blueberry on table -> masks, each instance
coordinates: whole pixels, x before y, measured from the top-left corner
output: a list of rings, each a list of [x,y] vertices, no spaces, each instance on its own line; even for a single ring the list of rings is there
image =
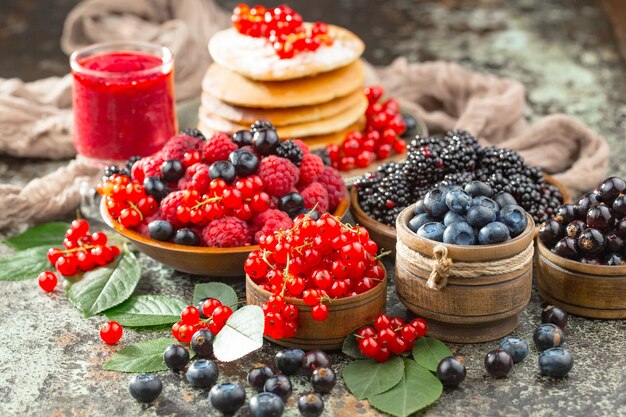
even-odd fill
[[[470,203],[472,199],[471,195],[465,191],[461,189],[456,189],[448,192],[445,199],[446,204],[450,211],[461,215],[465,214]]]
[[[171,240],[174,236],[175,232],[174,228],[170,222],[165,220],[154,220],[148,224],[148,231],[151,238],[156,240],[163,241],[167,241]]]
[[[264,385],[266,381],[270,378],[274,376],[274,374],[271,368],[263,364],[259,364],[250,370],[247,375],[247,380],[250,385],[257,391],[263,391]]]
[[[212,406],[223,414],[228,415],[234,414],[236,411],[244,405],[246,397],[245,390],[238,384],[228,383],[224,383],[213,386],[209,393],[209,400]]]
[[[566,232],[564,226],[555,219],[551,219],[543,223],[542,223],[539,229],[539,237],[541,241],[546,247],[551,248],[555,246],[557,242],[566,236]]]
[[[129,383],[129,391],[133,398],[142,403],[149,403],[158,398],[162,391],[162,383],[159,378],[152,374],[140,374],[132,377]]]
[[[533,335],[533,340],[538,349],[542,351],[548,349],[561,346],[565,341],[565,337],[563,332],[560,327],[555,324],[551,323],[546,323],[536,329]]]
[[[284,400],[290,396],[292,392],[292,385],[290,379],[285,375],[281,374],[277,374],[267,380],[264,385],[264,391],[273,393],[280,396]]]
[[[415,233],[417,233],[418,229],[422,226],[427,223],[435,222],[435,220],[426,213],[420,213],[422,214],[418,214],[409,220],[408,227],[409,229]]]
[[[558,347],[545,350],[539,355],[538,361],[541,375],[556,378],[561,378],[566,376],[573,367],[573,359],[571,354],[568,350]]]
[[[476,236],[472,227],[466,222],[460,222],[449,225],[445,230],[443,236],[443,242],[447,244],[462,245],[475,245],[477,241]]]
[[[324,352],[320,350],[314,350],[312,351],[308,351],[305,355],[302,362],[302,369],[306,375],[312,375],[313,371],[318,368],[332,368],[332,361],[330,357]]]
[[[234,151],[229,155],[229,159],[235,168],[236,172],[239,177],[246,177],[252,175],[256,173],[258,169],[260,164],[260,160],[258,156],[252,152],[248,150],[244,149],[239,149]]]
[[[443,385],[447,387],[454,388],[458,387],[465,378],[466,376],[466,368],[462,361],[453,356],[449,356],[442,359],[438,365],[437,370],[437,376]]]
[[[489,245],[496,244],[504,242],[510,238],[510,234],[509,229],[506,225],[500,222],[493,222],[486,225],[480,229],[478,236],[478,241],[480,245]]]
[[[528,220],[526,211],[522,208],[518,206],[514,205],[509,205],[500,210],[499,217],[499,221],[506,225],[510,232],[511,237],[513,238],[518,236],[525,230],[528,225]]]
[[[500,341],[499,347],[503,350],[510,354],[512,358],[514,363],[520,362],[528,356],[529,348],[528,343],[524,340],[520,338],[516,337],[507,337]]]
[[[489,198],[493,196],[493,191],[491,187],[487,183],[479,181],[471,181],[466,185],[464,189],[467,193],[473,197],[482,196],[489,197]]]
[[[231,161],[217,161],[210,165],[209,170],[209,176],[211,180],[220,178],[224,180],[227,184],[231,184],[235,179],[237,175],[236,169]]]
[[[322,398],[319,394],[315,393],[309,393],[303,395],[299,398],[297,403],[300,414],[304,417],[319,417],[324,410],[324,403]]]
[[[264,392],[258,394],[250,399],[248,406],[251,417],[280,417],[284,410],[284,403],[282,399],[274,393]]]
[[[447,192],[442,187],[438,187],[428,192],[424,197],[424,207],[426,211],[430,216],[434,218],[441,219],[449,209],[446,204],[446,198]]]
[[[417,235],[426,239],[429,239],[434,241],[443,242],[443,235],[446,228],[444,224],[439,222],[431,222],[423,225],[417,230]]]
[[[200,246],[200,239],[197,233],[191,229],[187,228],[182,228],[182,229],[177,230],[172,243],[183,245],[192,246]]]
[[[194,333],[190,343],[191,350],[196,353],[199,358],[210,358],[213,354],[213,343],[214,335],[210,330],[206,329],[200,329]],[[199,309],[200,313],[203,310]]]
[[[187,379],[191,385],[197,388],[208,388],[214,385],[219,375],[217,367],[213,361],[206,359],[198,359],[188,367],[186,374]]]
[[[566,326],[568,317],[568,313],[561,309],[561,308],[549,305],[542,311],[541,318],[542,323],[551,323],[556,325],[564,330]]]
[[[286,375],[290,375],[294,374],[301,369],[302,365],[302,361],[304,357],[305,353],[302,349],[286,349],[280,351],[276,354],[274,358],[274,362],[276,366],[280,371]]]
[[[333,370],[329,368],[316,368],[311,377],[311,383],[314,391],[321,394],[325,394],[330,392],[336,384],[336,376]]]
[[[189,353],[185,347],[179,344],[173,344],[164,350],[163,358],[166,366],[174,371],[179,371],[185,368],[188,363],[190,358]]]
[[[513,359],[509,353],[501,349],[496,349],[491,351],[485,356],[484,363],[486,369],[489,374],[493,376],[498,378],[507,376],[513,367]]]
[[[493,197],[494,201],[498,204],[500,208],[503,208],[510,205],[518,205],[517,201],[516,200],[510,193],[506,192],[499,192]]]

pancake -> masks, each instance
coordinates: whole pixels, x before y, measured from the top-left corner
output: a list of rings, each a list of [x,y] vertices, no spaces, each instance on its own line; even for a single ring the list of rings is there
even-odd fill
[[[283,108],[314,105],[328,102],[334,99],[345,96],[363,87],[365,79],[364,64],[358,60],[350,64],[330,72],[324,73],[314,77],[308,77],[294,80],[275,82],[255,82],[216,64],[212,64],[205,75],[202,84],[203,91],[229,104],[245,107],[264,108]]]
[[[353,33],[345,29],[332,25],[328,25],[329,33],[334,39],[333,45],[329,46],[322,45],[318,50],[296,53],[292,59],[280,59],[267,39],[259,37],[253,37],[240,34],[236,29],[232,28],[218,32],[210,39],[208,47],[213,60],[221,66],[236,72],[250,79],[265,81],[278,81],[294,79],[310,76],[337,69],[357,60],[362,54],[365,47],[362,41]]]
[[[363,92],[360,88],[351,93],[342,97],[337,98],[329,102],[310,106],[303,106],[287,108],[263,109],[249,107],[233,106],[222,101],[205,92],[202,95],[202,107],[209,113],[238,124],[247,125],[251,124],[257,120],[264,120],[269,121],[276,126],[282,126],[315,121],[327,118],[342,112],[353,106],[358,104],[363,98]]]
[[[368,102],[365,96],[361,96],[359,102],[345,111],[332,116],[328,118],[315,121],[276,127],[279,137],[299,138],[309,136],[322,135],[341,130],[353,124],[363,116],[367,108]],[[207,111],[202,107],[200,107],[199,114],[199,119],[203,125],[213,130],[219,131],[232,132],[250,128],[250,124],[238,124],[227,120]]]

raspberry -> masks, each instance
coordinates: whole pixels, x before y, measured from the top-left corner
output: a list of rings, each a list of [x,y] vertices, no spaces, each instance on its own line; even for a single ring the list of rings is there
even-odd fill
[[[160,153],[139,160],[134,163],[132,167],[131,172],[132,179],[142,184],[145,178],[154,176],[158,178],[161,174],[161,166],[165,160]]]
[[[176,191],[169,194],[161,201],[160,206],[160,210],[162,214],[162,219],[170,222],[175,229],[181,228],[185,224],[180,221],[176,214],[178,206],[185,206],[184,197],[186,191]]]
[[[307,144],[303,141],[299,139],[293,139],[292,142],[298,146],[301,150],[303,155],[306,155],[311,153],[309,148]]]
[[[345,197],[346,191],[346,187],[341,176],[338,171],[331,167],[325,167],[323,171],[318,178],[318,182],[325,186],[328,193],[329,205],[329,210],[334,210]]]
[[[329,206],[329,202],[328,193],[326,189],[323,185],[318,182],[313,182],[304,189],[301,194],[304,199],[304,207],[307,209],[312,209],[317,203],[317,211],[320,213],[324,213],[328,211]]]
[[[166,143],[161,151],[162,156],[164,160],[175,159],[182,160],[185,153],[196,150],[200,150],[203,142],[196,138],[185,134],[181,134],[174,136]]]
[[[188,190],[192,189],[198,191],[199,194],[204,194],[208,192],[210,183],[209,170],[209,166],[203,163],[196,163],[188,168],[184,177],[179,180],[178,184],[178,188],[182,190]]]
[[[206,246],[215,247],[230,247],[243,246],[252,243],[251,232],[250,228],[247,223],[235,217],[228,216],[212,221],[212,222],[202,230],[201,239]]]
[[[318,156],[310,153],[303,156],[300,166],[300,184],[305,185],[311,184],[316,181],[324,169],[324,165],[322,159]]]
[[[209,165],[217,161],[228,160],[230,153],[238,149],[238,147],[224,132],[216,132],[204,142],[202,146],[202,154],[205,161]]]
[[[269,209],[262,213],[256,215],[252,220],[253,225],[257,231],[255,234],[255,241],[258,242],[262,234],[270,234],[278,230],[288,230],[293,224],[293,222],[289,216],[284,212],[277,209]]]
[[[299,177],[299,170],[292,162],[287,159],[279,157],[274,154],[262,160],[257,174],[261,177],[265,185],[265,191],[274,196],[281,196],[289,192],[295,185],[298,181]]]

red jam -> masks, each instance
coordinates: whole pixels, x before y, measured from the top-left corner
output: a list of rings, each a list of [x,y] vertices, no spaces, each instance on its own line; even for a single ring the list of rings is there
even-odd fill
[[[147,156],[159,150],[163,145],[177,131],[175,110],[173,68],[172,63],[165,65],[160,57],[141,52],[130,51],[104,53],[79,59],[73,71],[74,146],[80,155],[103,161],[122,161],[134,156]]]

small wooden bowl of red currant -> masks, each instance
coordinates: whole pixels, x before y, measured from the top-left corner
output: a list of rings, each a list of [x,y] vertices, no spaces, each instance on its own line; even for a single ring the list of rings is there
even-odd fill
[[[265,338],[284,346],[306,349],[332,350],[341,348],[346,336],[357,327],[372,322],[377,315],[385,311],[386,303],[387,273],[377,254],[379,248],[370,238],[366,228],[342,224],[336,216],[324,215],[316,221],[304,216],[296,220],[292,229],[264,236],[260,242],[260,249],[253,251],[245,262],[246,280],[246,299],[248,304],[262,306],[265,314]]]

